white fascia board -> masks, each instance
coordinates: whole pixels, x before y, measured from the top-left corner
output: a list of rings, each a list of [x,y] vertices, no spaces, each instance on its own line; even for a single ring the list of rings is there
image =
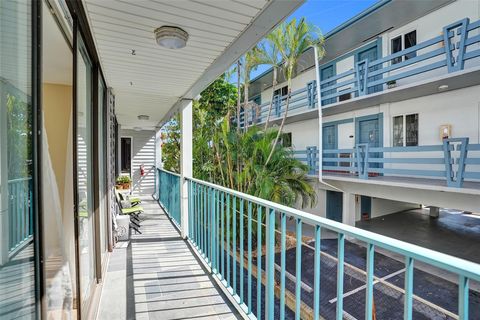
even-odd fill
[[[270,0],[257,16],[246,28],[205,71],[199,78],[185,93],[170,109],[157,126],[161,126],[165,123],[178,111],[183,100],[190,100],[196,97],[241,57],[242,55],[253,47],[281,22],[306,1],[304,0],[292,0],[288,1],[280,0]]]

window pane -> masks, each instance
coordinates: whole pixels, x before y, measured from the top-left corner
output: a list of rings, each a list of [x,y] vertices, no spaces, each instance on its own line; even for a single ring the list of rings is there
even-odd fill
[[[406,34],[405,34],[404,38],[405,48],[406,49],[416,45],[417,43],[416,35],[416,31],[415,30],[411,32]],[[405,60],[416,57],[416,51],[415,51],[405,55]]]
[[[406,116],[406,146],[417,146],[418,144],[418,114],[412,114]]]
[[[32,177],[33,146],[32,131],[33,120],[32,103],[32,31],[32,1],[0,1],[0,231],[0,319],[35,319],[35,295],[34,232],[33,205],[34,201]]]
[[[400,36],[391,40],[391,53],[393,54],[402,50],[402,40],[401,36]],[[402,61],[402,57],[401,56],[393,59],[392,60],[392,64],[398,63]]]
[[[77,55],[77,121],[76,125],[77,129],[77,151],[77,170],[78,226],[78,231],[80,274],[81,302],[83,304],[88,301],[95,277],[94,266],[94,258],[93,207],[92,150],[92,107],[91,103],[92,99],[92,66],[80,37]]]
[[[403,146],[403,116],[397,116],[393,118],[393,146]]]

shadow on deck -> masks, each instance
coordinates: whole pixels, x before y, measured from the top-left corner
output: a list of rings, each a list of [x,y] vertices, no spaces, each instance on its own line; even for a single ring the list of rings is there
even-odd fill
[[[209,273],[199,262],[191,249],[156,202],[150,198],[142,201],[145,212],[142,216],[141,235],[132,235],[130,241],[119,242],[111,255],[105,281],[103,287],[99,310],[97,319],[235,319],[240,318],[237,311],[218,287]]]

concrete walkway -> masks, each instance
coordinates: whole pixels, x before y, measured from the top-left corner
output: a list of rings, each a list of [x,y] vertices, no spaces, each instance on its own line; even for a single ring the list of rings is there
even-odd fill
[[[211,276],[201,265],[189,246],[180,236],[178,232],[158,204],[150,198],[143,201],[142,205],[145,209],[141,226],[142,235],[133,235],[129,242],[119,242],[111,255],[100,303],[99,311],[97,319],[130,319],[235,319],[239,318],[238,313],[214,282]]]

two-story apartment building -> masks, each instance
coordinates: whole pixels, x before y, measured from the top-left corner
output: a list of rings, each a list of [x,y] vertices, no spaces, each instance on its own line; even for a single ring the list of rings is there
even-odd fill
[[[478,212],[480,189],[480,2],[467,0],[413,1],[383,0],[324,35],[326,55],[316,65],[313,48],[305,51],[293,82],[292,95],[284,130],[296,155],[311,166],[310,175],[320,178],[317,186],[319,205],[309,211],[352,225],[363,218],[371,218],[423,205],[431,207],[431,214],[436,216],[439,207]],[[272,71],[268,70],[253,80],[250,86],[251,99],[260,105],[257,112],[246,113],[249,120],[261,124],[265,121],[272,95]],[[280,122],[285,111],[285,84],[281,79],[273,97],[273,124]]]

